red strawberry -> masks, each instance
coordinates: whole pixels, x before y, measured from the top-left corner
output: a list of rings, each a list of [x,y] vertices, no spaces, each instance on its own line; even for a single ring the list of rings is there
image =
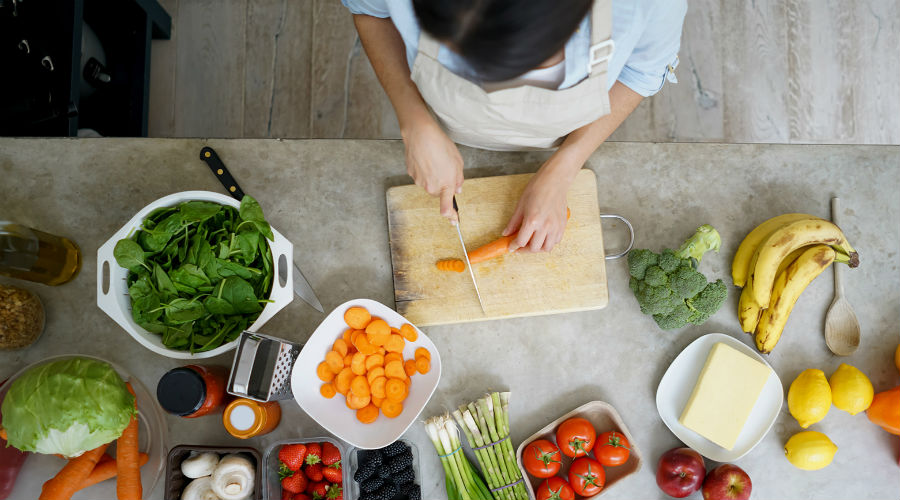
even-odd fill
[[[309,480],[315,482],[322,481],[323,477],[323,467],[321,463],[315,463],[317,464],[309,465],[305,466],[304,471]]]
[[[292,498],[295,500],[313,500],[312,497],[304,493],[298,493]]]
[[[283,489],[282,492],[281,496],[281,500],[294,500],[295,498],[294,493],[291,492]]]
[[[279,460],[287,466],[290,470],[295,471],[299,470],[302,466],[306,457],[307,451],[306,445],[298,443],[282,446],[278,454]]]
[[[302,472],[298,471],[288,476],[284,476],[281,480],[282,487],[283,489],[293,493],[302,493],[308,486],[307,477]]]
[[[307,493],[311,493],[314,500],[323,499],[327,497],[327,483],[323,482],[314,482],[311,487],[312,491],[307,491]]]
[[[341,461],[341,456],[340,452],[336,446],[329,442],[323,442],[321,445],[322,449],[322,453],[321,457],[322,463],[326,466],[331,466]]]
[[[342,483],[342,471],[340,466],[338,463],[337,467],[331,466],[324,467],[322,471],[324,479],[329,482],[334,483]]]
[[[318,443],[311,443],[307,445],[307,454],[305,458],[305,463],[309,465],[317,464],[321,462],[322,448]]]
[[[333,484],[328,487],[327,496],[327,500],[343,500],[342,487],[335,484]]]

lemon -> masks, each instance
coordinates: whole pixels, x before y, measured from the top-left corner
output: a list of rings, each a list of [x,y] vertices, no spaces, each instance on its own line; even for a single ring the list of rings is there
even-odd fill
[[[853,366],[842,363],[829,379],[833,403],[836,407],[853,415],[866,410],[872,402],[874,395],[874,389],[869,379],[859,370]]]
[[[837,447],[825,434],[814,431],[804,431],[796,434],[789,439],[784,447],[785,456],[792,465],[803,470],[817,470],[825,467],[831,463],[837,451]]]
[[[827,379],[822,371],[817,369],[806,369],[792,382],[788,394],[788,408],[791,414],[798,422],[802,428],[807,428],[811,425],[824,419],[830,408],[832,401],[832,393]]]

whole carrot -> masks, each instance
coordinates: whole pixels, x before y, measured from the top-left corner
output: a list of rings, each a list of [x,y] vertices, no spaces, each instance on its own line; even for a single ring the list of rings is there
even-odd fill
[[[79,490],[87,488],[101,482],[117,476],[117,461],[105,453],[89,476],[79,485]],[[139,465],[142,466],[148,462],[149,458],[146,453],[139,453]]]
[[[140,473],[138,443],[138,426],[137,417],[135,414],[117,441],[116,459],[117,473],[117,499],[122,500],[142,500],[142,487]],[[128,389],[131,394],[135,394],[130,384],[126,383]]]
[[[518,232],[509,235],[501,237],[493,241],[473,250],[467,253],[471,264],[478,263],[504,255],[509,252],[509,244],[517,237]],[[567,221],[571,213],[567,207]]]
[[[52,478],[44,483],[39,500],[69,500],[78,489],[79,485],[89,476],[106,450],[109,444],[104,444],[77,457],[70,459],[66,465]]]

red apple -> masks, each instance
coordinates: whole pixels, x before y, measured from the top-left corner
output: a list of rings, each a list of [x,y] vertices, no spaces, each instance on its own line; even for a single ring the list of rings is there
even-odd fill
[[[656,477],[657,483],[660,489],[667,494],[676,498],[683,498],[700,489],[707,474],[702,456],[694,450],[685,447],[672,449],[663,454],[659,459]]]
[[[746,500],[750,498],[752,483],[750,478],[745,471],[735,465],[729,464],[723,464],[709,472],[704,481],[702,487],[702,493],[704,500]]]

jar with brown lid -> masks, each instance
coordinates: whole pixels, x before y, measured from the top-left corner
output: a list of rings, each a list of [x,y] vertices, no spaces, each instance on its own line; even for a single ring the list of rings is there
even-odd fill
[[[45,320],[44,308],[38,297],[30,291],[16,287],[0,285],[0,349],[17,349],[27,347],[36,341],[43,331]]]

